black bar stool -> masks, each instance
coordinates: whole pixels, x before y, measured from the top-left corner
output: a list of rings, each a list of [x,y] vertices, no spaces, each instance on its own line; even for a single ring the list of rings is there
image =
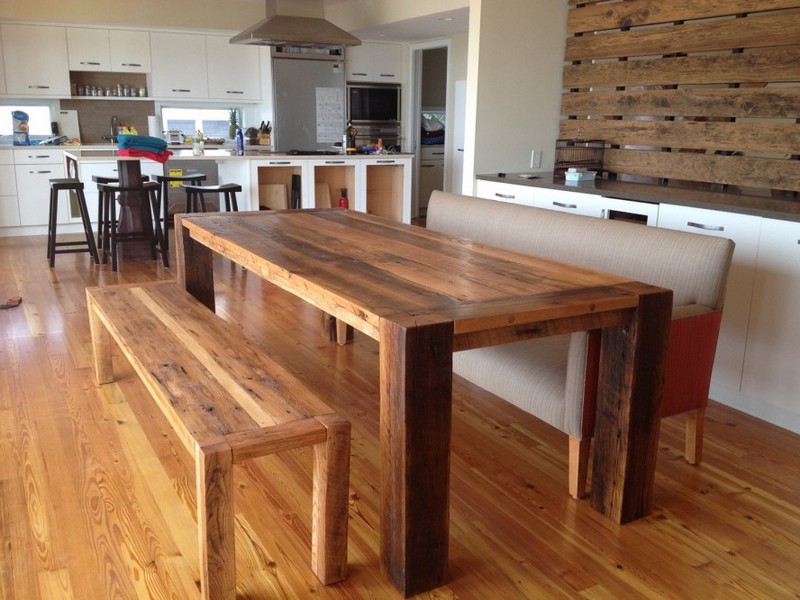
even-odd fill
[[[238,205],[236,197],[236,193],[242,191],[242,186],[238,184],[230,183],[210,186],[192,185],[182,185],[187,194],[187,212],[207,212],[205,201],[204,194],[209,193],[219,193],[223,194],[225,205],[225,210],[229,212],[234,211],[238,211]]]
[[[102,236],[101,234],[103,256],[102,261],[105,265],[107,258],[107,252],[111,252],[112,271],[117,271],[118,264],[117,249],[117,244],[122,241],[137,240],[144,240],[149,243],[153,259],[156,259],[156,254],[158,250],[156,238],[153,228],[152,210],[156,208],[159,183],[146,181],[134,186],[123,186],[118,183],[98,183],[98,188],[103,206]],[[136,194],[146,194],[150,202],[141,202],[141,221],[143,229],[141,232],[127,232],[121,233],[117,231],[117,219],[116,208],[118,195],[123,193]],[[162,251],[162,263],[165,255]]]
[[[105,219],[104,210],[104,195],[101,191],[98,195],[98,201],[97,240],[96,244],[97,248],[104,248],[102,240],[102,230]],[[108,177],[96,175],[92,175],[92,180],[97,184],[119,183],[119,179],[116,177]],[[149,181],[149,176],[143,175],[141,179],[142,182]]]
[[[165,259],[164,265],[168,267],[169,233],[169,228],[173,221],[169,213],[169,202],[168,191],[172,183],[200,185],[202,181],[206,180],[206,175],[202,173],[195,173],[184,175],[156,176],[156,180],[160,185],[157,198],[157,210],[154,211],[156,224],[156,234],[163,258]]]
[[[89,252],[96,264],[99,264],[99,257],[92,230],[84,193],[84,185],[78,178],[59,178],[49,180],[50,186],[50,204],[48,230],[48,240],[47,257],[49,261],[49,266],[53,269],[55,261],[55,255],[59,253],[66,253]],[[57,241],[58,207],[58,193],[63,190],[75,192],[84,230],[85,240],[81,241]]]

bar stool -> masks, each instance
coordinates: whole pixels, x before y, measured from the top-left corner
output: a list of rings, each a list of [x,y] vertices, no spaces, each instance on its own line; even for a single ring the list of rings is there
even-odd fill
[[[89,252],[96,264],[99,264],[99,257],[92,230],[84,193],[84,185],[78,178],[58,178],[49,180],[50,188],[50,204],[48,230],[48,240],[47,257],[49,261],[49,266],[53,269],[55,261],[55,255],[59,253],[66,253]],[[82,241],[57,241],[58,205],[58,193],[63,190],[75,192],[86,239]],[[62,249],[58,247],[70,247]]]
[[[102,238],[103,264],[105,264],[109,250],[111,254],[112,271],[117,271],[118,262],[117,253],[117,244],[121,241],[144,240],[149,243],[154,261],[158,250],[156,238],[153,228],[152,210],[156,207],[159,183],[147,181],[135,186],[123,186],[118,183],[98,183],[98,188],[103,204]],[[144,231],[118,233],[116,224],[117,220],[116,207],[118,199],[117,195],[123,193],[130,193],[147,194],[150,203],[141,202],[141,220]],[[164,255],[162,251],[162,261],[164,261]]]
[[[104,201],[103,194],[102,192],[98,194],[98,201],[97,240],[96,244],[97,248],[103,248],[102,235],[102,231],[105,218],[104,211]],[[92,175],[92,180],[97,184],[119,183],[119,179],[116,177],[108,177],[96,175]],[[149,176],[144,175],[140,178],[142,182],[149,181]]]
[[[242,186],[238,184],[230,183],[225,184],[209,186],[193,185],[185,185],[181,186],[186,190],[187,196],[187,212],[207,212],[205,201],[204,194],[209,193],[219,193],[223,194],[226,212],[238,211],[238,205],[236,197],[236,193],[242,191]]]
[[[157,198],[157,207],[154,212],[156,225],[156,234],[163,258],[165,259],[164,265],[168,267],[169,233],[169,227],[172,222],[169,213],[169,204],[168,191],[171,183],[186,183],[196,185],[200,185],[202,181],[206,180],[206,176],[203,172],[184,175],[156,176],[156,180],[160,185]]]

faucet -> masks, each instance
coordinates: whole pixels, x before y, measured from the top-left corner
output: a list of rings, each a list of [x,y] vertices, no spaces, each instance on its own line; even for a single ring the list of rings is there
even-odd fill
[[[108,137],[104,136],[103,139],[111,142],[112,143],[117,143],[118,116],[111,116],[111,135]]]

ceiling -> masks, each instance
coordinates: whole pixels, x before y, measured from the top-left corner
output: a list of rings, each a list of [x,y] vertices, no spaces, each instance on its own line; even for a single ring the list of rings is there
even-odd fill
[[[350,33],[361,39],[369,41],[405,42],[416,42],[426,40],[443,38],[467,32],[469,23],[469,8],[465,7],[460,9],[452,10],[387,24],[350,31]],[[324,5],[333,5],[347,0],[323,0]]]

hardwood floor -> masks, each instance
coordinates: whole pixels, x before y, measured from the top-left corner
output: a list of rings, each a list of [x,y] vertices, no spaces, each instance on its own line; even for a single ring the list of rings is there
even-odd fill
[[[456,377],[454,385],[450,568],[448,585],[418,597],[431,599],[638,598],[800,598],[800,437],[712,402],[707,412],[705,462],[696,468],[684,463],[682,419],[667,419],[662,424],[652,516],[618,527],[567,495],[567,439],[563,434]],[[193,491],[193,466],[130,367],[115,354],[116,383],[98,387],[92,375],[84,287],[174,277],[154,261],[123,261],[119,275],[90,264],[88,254],[58,255],[55,270],[47,269],[44,237],[0,238],[0,300],[20,294],[21,306],[0,312],[0,599],[197,599],[198,563]],[[292,368],[352,424],[349,577],[341,584],[322,587],[310,572],[310,453],[304,450],[251,461],[236,470],[238,599],[280,598],[369,599],[400,598],[381,573],[378,552],[378,345],[361,334],[343,348],[321,338],[318,311],[221,260],[216,266],[219,315],[236,323],[280,362]]]

